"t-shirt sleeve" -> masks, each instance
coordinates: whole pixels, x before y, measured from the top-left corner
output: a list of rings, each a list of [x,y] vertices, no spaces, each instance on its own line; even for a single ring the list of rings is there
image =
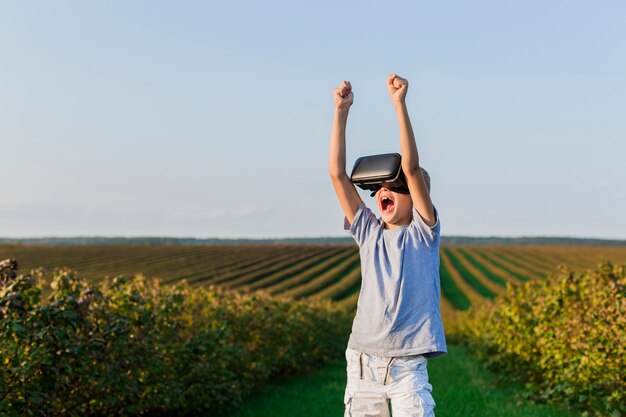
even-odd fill
[[[416,238],[431,249],[439,246],[440,240],[440,217],[435,206],[434,209],[436,223],[432,227],[427,225],[414,206],[412,207],[413,218],[410,229]]]
[[[352,235],[359,247],[363,245],[379,225],[378,220],[373,212],[366,206],[364,202],[361,201],[351,225],[346,217],[344,217],[344,230]]]

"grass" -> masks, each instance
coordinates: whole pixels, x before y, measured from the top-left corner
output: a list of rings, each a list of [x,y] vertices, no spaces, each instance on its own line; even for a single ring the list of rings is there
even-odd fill
[[[579,417],[580,413],[549,405],[541,405],[520,399],[519,393],[524,389],[522,385],[507,382],[505,386],[496,384],[496,377],[473,358],[472,354],[465,349],[457,346],[449,346],[449,354],[432,360],[428,364],[430,379],[433,387],[433,395],[437,404],[435,411],[437,417],[561,417]],[[228,415],[234,417],[284,417],[297,415],[311,417],[343,417],[343,397],[345,385],[345,360],[325,366],[316,372],[304,377],[288,377],[266,387],[264,391],[256,394],[245,401],[242,410]]]
[[[457,310],[467,310],[471,306],[471,302],[467,297],[457,286],[443,262],[440,262],[440,274],[441,290],[445,298],[447,298]]]
[[[505,288],[507,283],[507,281],[497,275],[487,268],[481,263],[476,260],[473,256],[468,253],[463,249],[459,248],[458,250],[461,255],[465,257],[465,259],[484,274],[488,278],[493,282]]]
[[[499,268],[508,273],[520,281],[524,282],[528,281],[528,278],[512,270],[490,256],[483,252],[478,251],[477,253],[479,257],[480,257],[487,262],[492,264]]]
[[[495,299],[495,294],[487,288],[466,268],[452,251],[447,248],[443,248],[444,251],[448,256],[452,264],[459,272],[462,278],[473,288],[481,295],[486,298],[491,299]]]

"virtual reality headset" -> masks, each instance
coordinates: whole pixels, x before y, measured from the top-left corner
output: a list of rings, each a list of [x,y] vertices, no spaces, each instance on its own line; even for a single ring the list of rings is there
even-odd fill
[[[383,187],[387,188],[392,191],[405,194],[410,194],[406,183],[406,179],[401,167],[401,155],[397,153],[389,153],[362,157],[356,160],[350,177],[352,182],[361,189],[372,191],[371,196],[375,195],[377,191]]]

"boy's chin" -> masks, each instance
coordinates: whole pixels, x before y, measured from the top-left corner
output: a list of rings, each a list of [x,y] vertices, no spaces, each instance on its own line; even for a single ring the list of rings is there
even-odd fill
[[[392,224],[397,225],[404,224],[403,218],[397,210],[392,211],[394,212],[388,213],[381,213],[381,217],[383,221],[387,224]]]
[[[386,223],[394,223],[397,221],[396,217],[397,217],[395,212],[391,213],[385,213],[381,214],[381,216],[382,220]]]

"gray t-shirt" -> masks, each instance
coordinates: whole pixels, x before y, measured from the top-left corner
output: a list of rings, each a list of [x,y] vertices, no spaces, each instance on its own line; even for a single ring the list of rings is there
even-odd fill
[[[430,358],[446,353],[447,349],[440,311],[440,285],[439,266],[440,222],[438,213],[435,207],[436,223],[432,228],[427,225],[413,206],[413,221],[408,225],[384,230],[382,218],[377,219],[370,209],[362,202],[357,210],[352,226],[344,216],[344,230],[350,233],[359,246],[361,263],[362,283],[348,346],[353,349],[373,355],[390,357],[422,354]]]

